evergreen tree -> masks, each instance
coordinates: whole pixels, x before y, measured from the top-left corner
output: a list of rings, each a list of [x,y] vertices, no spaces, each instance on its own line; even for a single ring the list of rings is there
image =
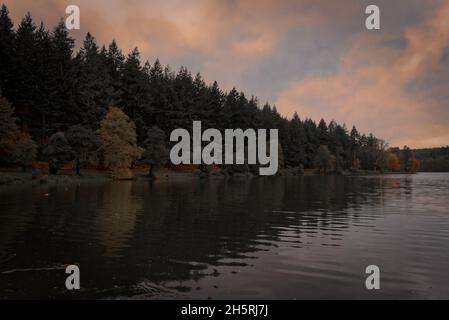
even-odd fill
[[[103,49],[100,53],[96,40],[89,32],[85,38],[83,46],[77,56],[76,61],[78,70],[78,86],[79,90],[77,102],[80,110],[79,115],[80,118],[78,122],[87,128],[95,129],[106,112],[108,105],[112,102],[114,95],[113,88],[110,75],[108,71],[106,53]]]
[[[52,52],[50,36],[49,32],[45,28],[42,22],[35,33],[35,56],[36,62],[33,68],[34,78],[32,91],[30,93],[34,92],[33,96],[30,97],[31,101],[28,106],[32,108],[32,119],[27,123],[31,126],[32,130],[31,130],[35,137],[40,137],[41,144],[44,144],[47,134],[49,113],[50,115],[54,110],[52,102],[55,98],[53,89],[54,75],[52,72],[51,61],[48,57],[49,52]],[[62,118],[60,114],[52,118],[60,119]]]
[[[148,75],[149,81],[148,91],[149,97],[149,109],[146,116],[149,125],[150,124],[156,125],[167,133],[172,129],[171,120],[166,114],[169,101],[169,92],[172,89],[168,80],[165,76],[163,68],[159,60],[157,59],[151,68]]]
[[[305,163],[306,167],[313,167],[315,156],[319,146],[317,131],[317,128],[315,122],[310,119],[306,119],[304,123],[304,127],[306,135],[305,154]]]
[[[121,81],[122,71],[125,59],[125,57],[122,52],[119,48],[115,40],[113,40],[110,44],[107,51],[106,56],[106,63],[111,80],[112,81],[113,91],[115,95],[113,98],[113,103],[118,103],[121,95],[122,95]]]
[[[10,76],[11,82],[7,89],[8,96],[15,107],[22,123],[32,128],[36,127],[33,119],[40,119],[39,112],[33,108],[39,99],[39,95],[38,84],[39,80],[36,74],[36,66],[38,62],[36,31],[36,27],[29,13],[23,19],[18,27],[14,43],[14,54],[12,58],[12,62],[14,69]]]
[[[225,124],[226,128],[232,128],[230,127],[234,126],[239,129],[239,124],[241,123],[240,118],[239,111],[239,104],[238,102],[239,98],[239,94],[238,92],[234,87],[227,95],[225,99],[223,116],[224,114],[223,121]]]
[[[136,124],[139,142],[144,141],[147,129],[145,120],[151,118],[151,116],[148,112],[150,108],[148,102],[148,87],[149,83],[147,82],[140,64],[140,59],[138,51],[136,47],[128,56],[125,63],[123,65],[121,75],[121,94],[120,105],[124,111],[130,118]]]
[[[74,40],[69,35],[64,22],[60,21],[50,34],[51,50],[45,54],[46,58],[49,62],[48,71],[50,74],[51,82],[48,92],[51,106],[47,113],[43,113],[46,117],[44,123],[46,128],[45,135],[45,139],[49,132],[56,132],[61,129],[73,125],[82,121],[83,112],[77,103],[78,91],[77,80],[78,70],[73,57]]]
[[[358,153],[359,153],[360,143],[360,135],[357,130],[355,126],[353,126],[353,127],[350,134],[350,150],[351,162],[350,167],[354,169],[358,169],[359,165],[359,161],[357,157]]]
[[[9,96],[9,92],[11,83],[11,78],[10,78],[13,73],[13,61],[14,51],[13,51],[15,35],[13,29],[13,24],[9,16],[9,12],[6,6],[3,4],[0,10],[0,88],[6,96]]]
[[[318,129],[318,143],[321,145],[329,145],[329,134],[327,125],[324,119],[321,119],[318,126],[317,131]]]
[[[287,145],[286,156],[288,164],[295,167],[302,165],[306,162],[305,153],[305,149],[306,139],[304,127],[297,113],[295,112],[292,119],[289,124],[289,141]]]

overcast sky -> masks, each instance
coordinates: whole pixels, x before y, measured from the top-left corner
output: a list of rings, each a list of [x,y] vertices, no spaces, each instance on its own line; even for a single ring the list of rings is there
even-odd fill
[[[222,88],[227,90],[235,86],[249,95],[257,95],[262,103],[266,101],[276,105],[281,113],[289,118],[296,110],[301,118],[310,117],[318,121],[322,116],[327,122],[334,119],[351,127],[354,123],[362,132],[372,132],[395,146],[408,145],[414,147],[449,145],[449,1],[429,0],[326,0],[200,0],[196,1],[176,0],[153,1],[149,0],[5,0],[16,25],[28,10],[37,22],[44,21],[48,27],[53,27],[60,18],[65,16],[65,7],[70,4],[79,5],[81,12],[81,30],[71,33],[79,46],[87,32],[91,32],[102,46],[115,39],[126,53],[137,45],[144,60],[148,59],[152,63],[158,56],[163,64],[169,64],[176,69],[183,65],[195,73],[200,71],[207,81],[217,80]],[[369,4],[377,4],[381,10],[381,31],[365,31],[365,7]]]

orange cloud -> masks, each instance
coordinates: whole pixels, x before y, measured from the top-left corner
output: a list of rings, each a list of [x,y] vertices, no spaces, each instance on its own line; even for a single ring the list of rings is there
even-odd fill
[[[152,61],[157,57],[169,62],[189,54],[208,57],[203,63],[200,71],[209,79],[214,81],[220,73],[221,83],[227,88],[237,85],[242,74],[249,68],[260,61],[265,56],[270,55],[291,28],[298,26],[309,28],[325,22],[326,18],[321,13],[321,5],[311,5],[309,0],[262,0],[255,2],[251,0],[232,1],[222,0],[200,0],[187,2],[182,0],[162,1],[154,1],[134,0],[130,1],[110,0],[89,1],[85,0],[70,1],[66,0],[42,0],[38,1],[20,0],[5,0],[16,23],[28,10],[37,21],[42,20],[53,26],[60,18],[65,16],[65,6],[75,3],[81,8],[81,31],[71,32],[77,39],[80,46],[82,38],[87,32],[91,32],[97,39],[100,44],[107,44],[114,38],[125,52],[131,51],[134,47],[138,46],[144,59]]]

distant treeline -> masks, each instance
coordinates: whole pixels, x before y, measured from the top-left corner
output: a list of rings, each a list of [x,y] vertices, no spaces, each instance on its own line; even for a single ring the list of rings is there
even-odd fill
[[[420,171],[427,172],[449,172],[449,146],[445,146],[447,147],[417,149],[413,150],[414,153],[417,159],[421,160],[421,166]]]
[[[162,131],[167,137],[174,128],[191,128],[192,120],[201,120],[204,128],[250,128],[279,129],[283,166],[314,168],[324,172],[352,169],[377,170],[414,170],[416,166],[409,163],[410,154],[400,165],[400,159],[392,159],[395,155],[388,147],[387,143],[371,134],[361,134],[354,126],[350,131],[345,125],[322,120],[318,123],[308,118],[302,118],[296,113],[289,119],[280,115],[274,106],[267,103],[261,106],[256,96],[248,97],[234,88],[228,92],[222,91],[216,82],[207,85],[199,73],[194,76],[184,66],[176,73],[168,66],[163,67],[159,61],[142,63],[137,48],[125,56],[113,40],[108,47],[98,45],[92,35],[88,33],[80,50],[74,53],[74,42],[62,21],[51,32],[42,24],[36,25],[28,13],[15,29],[7,8],[2,6],[0,14],[0,85],[2,96],[11,103],[21,131],[29,135],[36,143],[38,148],[37,157],[41,160],[45,155],[42,151],[50,141],[55,143],[61,139],[50,139],[53,135],[71,130],[72,141],[77,135],[72,132],[82,132],[86,135],[97,132],[110,106],[118,106],[135,124],[137,146],[151,145],[148,133],[150,129]]]

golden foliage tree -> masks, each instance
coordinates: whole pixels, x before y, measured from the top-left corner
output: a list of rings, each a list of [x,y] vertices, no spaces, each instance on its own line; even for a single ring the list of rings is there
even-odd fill
[[[105,117],[100,124],[100,128],[97,132],[102,142],[102,147],[104,155],[104,164],[109,168],[112,179],[128,179],[132,178],[132,172],[130,171],[130,167],[133,160],[139,157],[142,153],[142,149],[137,146],[135,125],[123,111],[116,107],[110,107]]]

